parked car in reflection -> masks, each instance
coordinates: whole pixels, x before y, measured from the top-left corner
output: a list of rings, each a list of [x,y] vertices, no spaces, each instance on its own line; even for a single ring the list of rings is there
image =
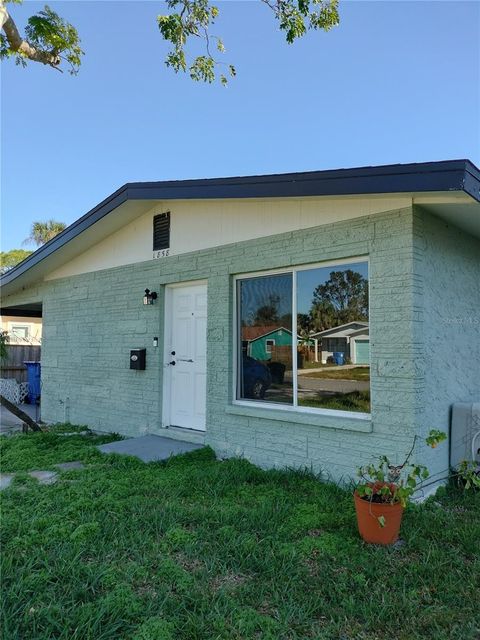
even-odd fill
[[[265,393],[272,383],[272,376],[267,366],[245,354],[243,356],[243,397],[258,399],[264,399]]]

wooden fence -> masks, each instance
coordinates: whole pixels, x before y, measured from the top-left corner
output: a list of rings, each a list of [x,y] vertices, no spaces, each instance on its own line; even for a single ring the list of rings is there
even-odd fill
[[[278,346],[273,345],[271,349],[271,362],[279,362],[283,364],[287,367],[287,370],[292,368],[292,349],[290,345]],[[310,362],[315,362],[315,353],[313,347],[303,346],[297,352],[297,364],[298,368],[303,368],[303,364],[305,361]]]
[[[3,378],[13,378],[20,382],[27,382],[27,370],[24,364],[25,361],[40,361],[41,355],[41,347],[38,345],[6,345],[8,356],[8,358],[2,363],[0,377]]]

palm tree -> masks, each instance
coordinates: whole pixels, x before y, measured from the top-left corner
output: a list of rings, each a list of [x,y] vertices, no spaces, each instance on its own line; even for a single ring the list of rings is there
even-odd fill
[[[45,222],[41,222],[37,221],[33,222],[31,227],[30,236],[25,240],[23,244],[28,244],[33,243],[40,246],[46,243],[57,235],[66,228],[66,223],[60,222],[51,219]]]
[[[336,313],[335,309],[331,303],[325,300],[314,300],[312,302],[312,306],[310,310],[310,315],[312,323],[312,327],[315,332],[326,330],[340,324],[337,313]]]

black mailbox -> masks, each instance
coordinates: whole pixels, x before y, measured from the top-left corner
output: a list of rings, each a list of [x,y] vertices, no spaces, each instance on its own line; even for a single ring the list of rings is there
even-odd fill
[[[132,349],[130,352],[130,369],[141,370],[145,370],[146,366],[146,351],[145,347],[140,349]]]

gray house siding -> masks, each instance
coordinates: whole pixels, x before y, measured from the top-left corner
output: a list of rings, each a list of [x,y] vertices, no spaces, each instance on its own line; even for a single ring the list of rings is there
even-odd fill
[[[416,347],[412,336],[413,308],[413,220],[411,208],[374,216],[168,258],[44,283],[36,293],[25,292],[25,300],[43,300],[44,341],[43,346],[43,417],[49,421],[69,421],[123,434],[160,433],[163,348],[151,346],[153,336],[162,336],[164,285],[172,282],[208,279],[207,430],[205,440],[222,456],[244,456],[263,466],[307,465],[338,478],[352,474],[356,465],[369,459],[372,453],[394,453],[403,451],[414,431],[415,399],[415,375],[413,371],[399,382],[391,363],[401,356],[408,362]],[[372,351],[372,386],[373,408],[371,421],[333,416],[296,414],[251,407],[232,406],[233,354],[232,275],[248,270],[254,271],[366,255],[370,256]],[[136,347],[147,347],[147,370],[142,372],[130,371],[128,365],[129,350]],[[159,291],[159,304],[145,307],[141,304],[144,287]],[[403,335],[401,346],[391,340],[392,335]],[[8,304],[20,304],[22,296],[18,296]]]
[[[417,303],[422,318],[419,342],[422,346],[421,365],[423,382],[419,382],[419,388],[423,389],[423,401],[418,414],[419,433],[425,433],[434,428],[449,432],[451,405],[456,402],[480,402],[480,241],[435,217],[420,208],[416,208],[414,220],[415,240],[417,247],[417,267],[422,276],[417,287]],[[434,452],[426,446],[422,454],[431,471],[442,477],[448,468],[448,447],[441,447]]]
[[[161,426],[163,359],[162,342],[165,284],[208,279],[207,376],[207,429],[204,440],[221,456],[243,456],[262,466],[308,466],[337,480],[353,475],[356,466],[384,453],[400,461],[415,433],[446,410],[447,398],[441,408],[431,409],[428,398],[435,383],[423,361],[428,347],[436,338],[427,334],[426,319],[434,302],[424,294],[442,258],[434,255],[438,248],[450,245],[437,229],[438,241],[426,244],[425,238],[434,222],[428,222],[424,215],[410,208],[173,257],[47,282],[3,302],[10,305],[42,300],[44,331],[42,363],[43,394],[42,407],[44,420],[86,424],[93,428],[125,434],[165,433]],[[232,405],[233,381],[233,304],[232,283],[234,274],[354,257],[369,256],[372,420]],[[130,348],[147,347],[147,370],[133,372],[127,367]],[[146,287],[159,292],[157,305],[142,306],[142,294]],[[475,269],[474,244],[471,240],[461,261],[469,264],[470,273]],[[154,335],[161,339],[158,348],[151,346]],[[447,277],[437,284],[439,291],[446,286]],[[451,284],[451,298],[461,292]]]

